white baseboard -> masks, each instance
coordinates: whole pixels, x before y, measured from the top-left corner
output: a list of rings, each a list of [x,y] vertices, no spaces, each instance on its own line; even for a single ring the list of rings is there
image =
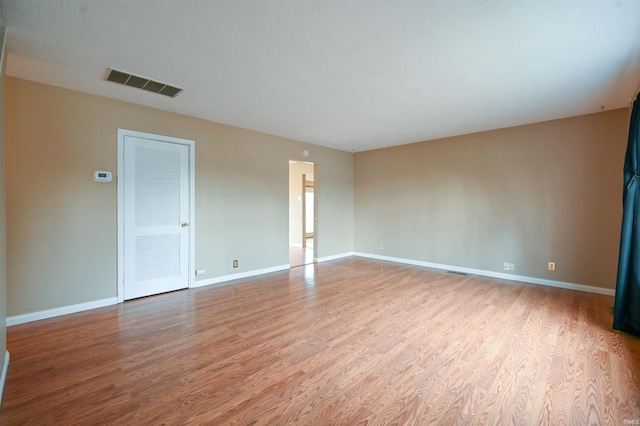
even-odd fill
[[[573,283],[538,278],[497,272],[435,263],[357,252],[350,252],[315,259],[319,263],[355,256],[444,270],[489,277],[529,283],[574,290],[614,296],[616,290]],[[6,326],[12,326],[25,323],[54,317],[83,311],[118,304],[117,297],[89,302],[9,317],[6,318]],[[191,287],[194,288],[236,280],[290,269],[290,264],[222,276],[195,282]]]
[[[8,351],[7,350],[4,357],[4,361],[1,374],[0,377],[0,406],[1,408],[3,393],[5,385],[9,362],[10,360],[10,356]]]
[[[320,263],[335,260],[353,256],[355,254],[352,252],[347,252],[349,253],[345,253],[334,255],[328,256],[320,258],[314,259],[314,261]]]
[[[357,252],[353,254],[356,256],[387,261],[450,271],[489,277],[529,283],[574,290],[614,296],[616,290],[565,282],[538,278],[497,272],[435,263],[393,257]]]
[[[117,304],[117,297],[102,299],[68,306],[30,313],[13,316],[6,318],[6,325],[10,326],[59,316],[83,311],[103,307]]]
[[[117,304],[118,302],[117,297],[105,299],[52,309],[9,317],[6,318],[6,326],[12,326],[20,324],[54,317],[102,307]],[[192,288],[221,283],[228,281],[291,269],[289,264],[274,267],[228,275],[200,281],[196,281],[192,284]]]
[[[196,280],[192,286],[194,288],[215,284],[217,284],[229,281],[245,278],[252,277],[265,274],[287,270],[291,268],[289,264],[283,265],[267,268],[256,270],[249,271],[233,274],[197,281]]]

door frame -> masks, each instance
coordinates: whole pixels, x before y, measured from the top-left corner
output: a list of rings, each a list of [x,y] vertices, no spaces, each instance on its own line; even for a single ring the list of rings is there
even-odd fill
[[[311,237],[314,241],[314,248],[315,246],[315,232],[316,234],[315,225],[316,221],[315,194],[315,173],[314,173],[314,181],[307,180],[307,174],[303,172],[302,177],[302,247],[306,249],[306,241],[309,237],[307,231],[307,205],[306,196],[307,188],[312,188],[314,195],[314,205],[311,207],[313,211],[312,218],[313,216],[313,229]],[[314,168],[314,172],[315,172],[315,167]]]
[[[116,177],[117,183],[117,302],[120,303],[124,302],[124,181],[124,141],[126,136],[140,138],[154,141],[186,145],[189,151],[189,191],[188,195],[189,199],[189,215],[188,280],[188,288],[192,288],[194,283],[195,269],[195,141],[191,140],[149,133],[118,128],[117,167],[117,173]]]

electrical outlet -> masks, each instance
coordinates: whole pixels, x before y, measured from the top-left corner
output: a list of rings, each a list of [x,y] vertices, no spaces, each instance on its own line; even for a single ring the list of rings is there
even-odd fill
[[[509,263],[505,262],[503,264],[503,270],[508,271],[514,271],[515,269],[515,267],[513,263]]]
[[[233,268],[238,268],[238,260],[236,259],[237,260],[233,260]]]
[[[556,269],[556,263],[554,262],[548,262],[548,270],[551,271],[555,271]]]
[[[202,269],[198,270],[196,270],[195,273],[196,276],[200,276],[205,274],[206,272],[206,270]]]
[[[378,245],[378,249],[381,250],[383,250],[383,243],[379,243]]]

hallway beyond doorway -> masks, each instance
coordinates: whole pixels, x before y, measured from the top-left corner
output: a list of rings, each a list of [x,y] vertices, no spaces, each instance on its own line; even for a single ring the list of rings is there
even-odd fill
[[[293,245],[289,245],[289,253],[290,265],[293,269],[293,267],[302,266],[313,263],[313,238],[306,238],[306,247],[304,247]]]

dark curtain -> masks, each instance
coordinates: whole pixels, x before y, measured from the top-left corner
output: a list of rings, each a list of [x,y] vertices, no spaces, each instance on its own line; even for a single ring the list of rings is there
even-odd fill
[[[640,337],[640,113],[640,93],[633,104],[630,126],[628,145],[626,153],[624,170],[623,207],[623,215],[615,301],[613,328],[635,335]]]

